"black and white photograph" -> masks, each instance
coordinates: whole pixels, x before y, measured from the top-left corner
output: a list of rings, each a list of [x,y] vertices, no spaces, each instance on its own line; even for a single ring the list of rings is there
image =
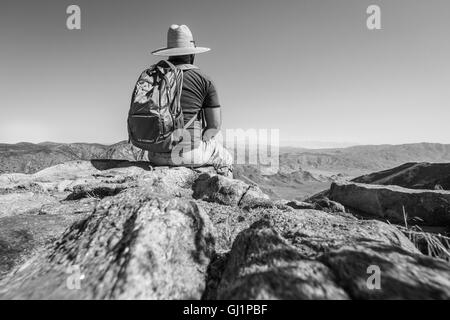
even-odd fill
[[[224,0],[0,0],[0,300],[146,300],[142,308],[163,308],[170,319],[264,319],[301,306],[301,300],[450,300],[450,0]]]

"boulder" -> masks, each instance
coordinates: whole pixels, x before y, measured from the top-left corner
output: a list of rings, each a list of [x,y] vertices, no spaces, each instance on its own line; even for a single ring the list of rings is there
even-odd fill
[[[74,161],[48,168],[34,174],[10,174],[0,175],[0,279],[12,269],[27,259],[31,255],[45,246],[53,242],[72,224],[92,214],[99,201],[106,197],[113,197],[126,190],[146,188],[154,193],[177,198],[184,197],[191,199],[193,181],[197,178],[198,173],[186,168],[158,168],[152,171],[147,162],[137,162],[106,160],[97,160],[93,161]]]
[[[361,213],[379,218],[384,218],[394,222],[404,222],[404,211],[408,217],[419,217],[426,225],[450,226],[450,191],[436,190],[422,190],[408,189],[396,186],[373,185],[347,182],[349,183],[332,183],[329,193],[329,198],[355,210]]]
[[[309,202],[304,202],[295,200],[293,201],[285,202],[285,205],[294,209],[313,209],[322,211],[355,219],[355,217],[350,213],[348,213],[343,205],[337,202],[331,200],[325,196],[317,196],[306,200]]]
[[[314,204],[306,202],[298,201],[299,200],[295,200],[291,201],[287,201],[284,203],[285,205],[293,208],[294,209],[313,209],[315,208]]]
[[[314,203],[315,205],[315,209],[322,210],[327,212],[336,213],[344,213],[346,212],[345,207],[341,204],[337,202],[331,200],[325,197],[320,199],[319,199]]]
[[[293,299],[349,299],[345,291],[337,285],[336,280],[331,270],[321,262],[308,259],[292,246],[264,221],[256,222],[251,228],[242,232],[235,241],[232,248],[218,288],[218,299],[244,300]]]
[[[385,245],[381,243],[366,241],[361,241],[360,243],[331,250],[319,259],[332,270],[348,293],[354,299],[410,299],[414,300],[433,299],[450,300],[450,266],[448,262],[438,260],[418,254],[408,252],[400,248]],[[375,283],[376,272],[379,276],[379,288]]]
[[[50,248],[37,255],[10,277],[5,278],[1,286],[0,299],[199,299],[204,291],[206,271],[211,256],[214,251],[214,228],[209,219],[193,201],[163,198],[155,194],[150,190],[140,189],[127,191],[113,198],[109,197],[102,200],[88,218],[75,224]]]
[[[358,243],[364,240],[382,243],[394,247],[399,247],[408,252],[413,253],[420,253],[409,240],[396,227],[377,220],[360,220],[356,219],[316,210],[296,210],[292,211],[270,210],[256,216],[254,221],[258,221],[262,218],[270,222],[271,227],[291,244],[299,250],[306,256],[310,258],[316,258],[323,253],[335,248]]]
[[[412,162],[390,169],[358,177],[352,180],[353,182],[370,184],[389,185],[395,185],[407,188],[416,189],[428,189],[433,190],[437,189],[446,190],[450,190],[450,163],[418,163]]]
[[[244,183],[243,181],[231,179],[223,176],[215,175],[205,173],[200,175],[193,185],[193,198],[226,205],[244,207],[267,206],[271,206],[273,205],[268,196],[263,193],[257,186]]]
[[[237,236],[224,267],[217,291],[217,298],[222,299],[437,299],[449,300],[450,296],[450,265],[446,262],[424,256],[411,246],[407,239],[394,228],[380,222],[356,223],[349,222],[351,226],[348,230],[345,224],[339,226],[336,220],[344,222],[342,217],[337,217],[327,226],[323,220],[316,218],[295,230],[286,231],[284,218],[270,216],[264,220],[257,222]],[[374,272],[378,272],[379,287],[373,279]],[[291,227],[297,223],[301,219],[290,220]]]

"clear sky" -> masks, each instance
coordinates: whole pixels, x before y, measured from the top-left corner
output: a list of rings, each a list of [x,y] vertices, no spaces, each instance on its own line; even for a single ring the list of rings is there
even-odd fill
[[[330,141],[366,144],[424,142],[450,143],[450,2],[446,0],[207,0],[160,1],[138,0],[75,0],[41,1],[2,0],[0,7],[0,142],[40,141],[111,143],[126,139],[126,117],[133,87],[139,74],[144,68],[157,61],[149,52],[165,45],[167,28],[172,24],[187,24],[193,32],[198,45],[213,48],[210,52],[198,56],[196,62],[216,83],[223,106],[224,128],[279,128],[282,141]],[[369,31],[366,26],[366,9],[371,3],[381,6],[382,30]],[[81,7],[81,30],[67,30],[66,25],[66,7],[74,3]]]

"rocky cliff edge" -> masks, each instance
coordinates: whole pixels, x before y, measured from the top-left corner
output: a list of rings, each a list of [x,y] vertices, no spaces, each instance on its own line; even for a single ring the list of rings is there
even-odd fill
[[[0,176],[0,299],[383,299],[450,299],[450,264],[422,255],[406,237],[393,226],[374,220],[360,220],[348,214],[308,209],[295,209],[283,202],[273,202],[257,186],[216,175],[209,169],[195,170],[184,168],[150,167],[144,162],[99,160],[70,162],[52,167],[31,175],[21,174],[5,174]],[[379,287],[371,276],[379,271]]]

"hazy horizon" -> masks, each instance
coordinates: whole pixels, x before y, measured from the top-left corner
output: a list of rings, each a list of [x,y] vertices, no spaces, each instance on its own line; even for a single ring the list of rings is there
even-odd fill
[[[196,0],[183,2],[131,0],[126,2],[116,0],[76,1],[81,8],[81,30],[66,30],[66,8],[73,2],[64,0],[52,1],[3,1],[0,6],[0,68],[0,143],[55,141],[67,143],[73,141],[108,144],[127,139],[126,120],[132,89],[140,72],[158,59],[149,52],[165,45],[167,28],[173,23],[186,24],[192,29],[197,45],[211,47],[212,51],[198,56],[196,62],[216,83],[222,107],[224,128],[256,128],[279,129],[281,142],[344,145],[404,144],[426,142],[449,144],[450,92],[447,87],[450,82],[450,43],[448,35],[450,28],[450,2],[443,0],[418,1],[410,0],[385,1],[381,0],[296,0],[272,1],[264,0],[224,1]],[[382,30],[369,31],[366,26],[366,8],[372,4],[380,5],[382,14]]]
[[[422,142],[399,144],[391,144],[387,143],[383,144],[359,144],[343,143],[320,141],[299,141],[294,143],[288,142],[280,141],[280,148],[308,149],[312,150],[329,149],[343,149],[351,147],[381,146],[402,146],[406,145],[429,144],[450,145],[450,144],[431,142]],[[10,143],[0,142],[0,145],[5,144],[10,145],[14,145],[24,143],[29,143],[38,145],[41,144],[53,144],[51,143],[60,144],[96,144],[108,146],[113,145],[126,140],[122,140],[111,143],[89,142],[77,141],[68,142],[48,141],[35,142],[21,141]],[[248,144],[245,144],[243,146],[247,148]],[[239,145],[234,145],[235,147],[239,147]]]

